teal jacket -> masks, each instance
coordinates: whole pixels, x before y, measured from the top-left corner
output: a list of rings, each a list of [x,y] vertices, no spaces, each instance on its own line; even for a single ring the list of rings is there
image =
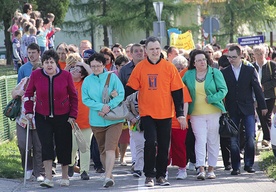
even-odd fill
[[[228,91],[226,83],[222,74],[218,69],[214,68],[208,66],[208,70],[207,72],[204,87],[205,85],[205,90],[207,97],[208,103],[213,105],[221,110],[223,113],[226,112],[224,105],[222,101],[226,95]],[[188,114],[192,114],[194,107],[194,101],[196,100],[195,95],[196,97],[195,89],[196,73],[196,69],[192,69],[187,71],[182,79],[185,84],[188,88],[192,99],[192,101],[189,105]]]
[[[89,122],[91,126],[100,127],[104,127],[121,122],[124,122],[124,120],[107,120],[97,114],[99,113],[97,112],[101,111],[104,104],[102,101],[102,95],[104,87],[109,72],[104,71],[106,72],[99,74],[101,75],[96,75],[92,74],[86,77],[82,85],[82,100],[84,104],[90,108],[89,115]],[[124,88],[120,80],[117,76],[116,74],[112,73],[111,76],[109,86],[109,91],[108,89],[109,95],[113,90],[117,90],[118,95],[112,99],[107,103],[110,107],[112,109],[116,107],[120,103],[124,100],[124,95],[125,93]]]

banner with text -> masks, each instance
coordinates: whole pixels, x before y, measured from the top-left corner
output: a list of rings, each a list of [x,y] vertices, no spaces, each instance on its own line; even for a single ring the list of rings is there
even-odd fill
[[[170,46],[174,46],[180,49],[191,50],[195,48],[194,42],[193,40],[192,33],[190,30],[182,34],[180,34],[172,33],[170,37]]]

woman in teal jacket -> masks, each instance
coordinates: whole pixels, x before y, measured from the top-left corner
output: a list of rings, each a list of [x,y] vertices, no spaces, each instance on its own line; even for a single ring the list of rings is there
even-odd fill
[[[214,179],[216,176],[214,172],[214,168],[216,165],[219,153],[220,140],[219,131],[219,119],[222,113],[226,111],[222,101],[227,93],[227,87],[222,73],[217,69],[210,67],[210,58],[203,50],[195,50],[191,52],[190,65],[188,70],[183,77],[183,81],[188,88],[193,101],[189,105],[188,115],[191,115],[191,122],[193,131],[196,139],[195,143],[196,165],[200,169],[196,179],[205,180],[205,172],[204,170],[206,154],[206,147],[207,145],[208,159],[208,169],[207,178]]]
[[[88,62],[91,68],[93,73],[85,78],[82,87],[82,100],[84,104],[90,108],[89,115],[89,122],[98,144],[99,148],[101,161],[105,169],[105,178],[103,186],[108,187],[113,186],[115,183],[112,176],[112,171],[114,166],[115,160],[115,149],[122,131],[122,124],[125,120],[107,120],[103,118],[105,114],[117,106],[123,101],[124,97],[124,88],[121,82],[117,76],[112,73],[110,79],[108,91],[108,94],[112,99],[106,104],[103,103],[103,90],[109,73],[105,69],[105,58],[103,54],[94,53],[88,60]]]

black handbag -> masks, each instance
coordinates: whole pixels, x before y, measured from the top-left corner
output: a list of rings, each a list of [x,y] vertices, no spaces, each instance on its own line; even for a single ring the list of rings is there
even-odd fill
[[[221,137],[229,138],[232,137],[237,136],[239,132],[239,130],[235,123],[233,122],[228,113],[223,113],[220,118],[219,121],[220,126],[219,129],[219,133]]]

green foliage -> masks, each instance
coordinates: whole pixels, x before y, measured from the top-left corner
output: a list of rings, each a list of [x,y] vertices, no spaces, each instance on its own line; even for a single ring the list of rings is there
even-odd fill
[[[8,178],[13,179],[18,178],[22,178],[24,174],[21,166],[21,162],[20,155],[15,138],[14,140],[4,143],[0,145],[0,177],[3,178]]]
[[[263,151],[265,152],[261,152],[261,162],[259,164],[260,168],[266,172],[269,177],[275,179],[276,181],[276,158],[274,156],[272,151]]]
[[[64,20],[66,13],[67,13],[70,2],[70,0],[46,0],[48,1],[42,0],[37,0],[37,3],[38,9],[42,14],[42,16],[46,16],[48,12],[49,13],[53,13],[55,15],[55,19],[54,24],[57,25],[61,25]]]
[[[227,1],[223,3],[217,3],[209,5],[209,14],[217,16],[220,20],[221,24],[220,34],[227,35],[229,36],[229,41],[234,43],[234,36],[243,36],[243,31],[242,33],[241,27],[246,26],[250,28],[250,31],[258,32],[259,31],[265,31],[268,27],[272,28],[275,24],[276,15],[276,11],[275,7],[270,5],[267,0],[261,0],[263,1],[255,0],[238,0],[234,1]]]
[[[130,31],[139,29],[145,31],[147,36],[153,29],[153,21],[157,20],[153,5],[154,0],[118,0],[114,1],[102,0],[89,0],[85,3],[79,0],[73,0],[70,6],[70,10],[72,11],[73,15],[76,14],[82,18],[79,20],[64,22],[64,26],[70,29],[66,31],[70,34],[80,33],[80,31],[87,34],[87,32],[92,33],[98,27],[111,27],[115,31],[124,34],[127,30],[128,34]],[[162,20],[166,22],[166,27],[168,28],[172,27],[171,20],[171,16],[176,16],[181,14],[184,10],[189,8],[189,5],[183,3],[179,1],[163,0]],[[76,31],[75,28],[82,29]]]

